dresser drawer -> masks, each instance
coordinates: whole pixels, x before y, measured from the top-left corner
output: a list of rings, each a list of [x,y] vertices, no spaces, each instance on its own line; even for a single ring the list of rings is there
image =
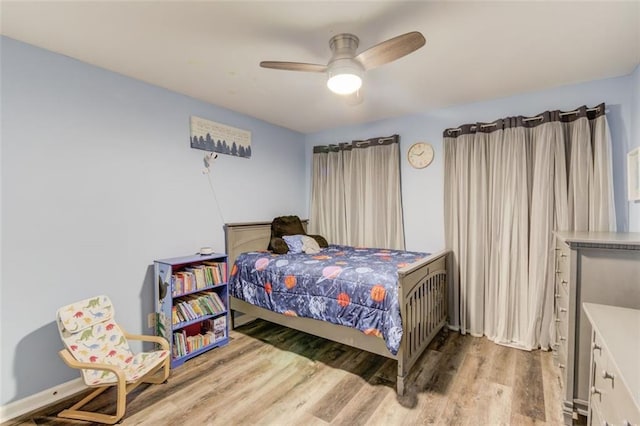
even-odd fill
[[[593,377],[595,369],[602,369],[604,366],[606,358],[606,355],[603,355],[603,345],[601,337],[597,333],[593,333],[592,338],[591,349],[593,364],[591,367],[592,369],[591,373]]]
[[[566,333],[561,330],[560,331],[557,327],[556,332],[557,343],[556,347],[557,355],[559,362],[566,363],[567,357],[567,342]]]
[[[602,379],[596,382],[596,387],[601,388],[603,393],[601,398],[602,406],[601,412],[602,420],[611,425],[640,425],[640,413],[633,402],[630,394],[622,382],[620,377],[611,372],[609,367],[606,371],[602,370],[594,373]],[[605,379],[601,377],[605,373],[614,375],[613,379]]]
[[[591,367],[591,375],[592,375],[589,404],[593,409],[599,419],[599,423],[590,423],[595,424],[602,425],[606,424],[611,425],[614,421],[608,416],[612,413],[613,407],[612,405],[613,399],[612,389],[602,376],[601,372],[607,370],[608,362],[608,357],[605,351],[600,344],[596,335],[593,340],[592,347],[592,353],[593,359]]]
[[[563,245],[556,248],[555,264],[557,273],[562,273],[568,275],[569,270],[569,266],[570,252],[569,248]]]
[[[568,296],[565,292],[560,289],[557,289],[555,295],[554,294],[555,300],[555,317],[560,319],[565,322],[568,318],[568,304],[569,306]]]
[[[565,297],[568,297],[569,293],[569,274],[567,273],[560,272],[556,274],[555,282],[556,292],[561,293],[565,295]]]
[[[566,345],[566,340],[568,337],[568,333],[569,329],[568,325],[569,321],[568,306],[568,299],[561,291],[555,294],[554,320],[555,324],[556,338],[556,343],[558,344],[564,341]]]
[[[555,364],[558,368],[560,380],[560,383],[563,393],[567,382],[567,367],[568,363],[567,354],[567,344],[566,335],[559,331],[560,325],[556,324],[556,342],[554,346],[554,358]]]
[[[596,348],[593,352],[593,382],[591,400],[593,405],[596,409],[601,420],[599,424],[620,425],[640,425],[640,413],[633,401],[630,392],[623,383],[621,376],[617,370],[609,355],[605,349],[600,350]],[[599,346],[598,335],[596,334],[594,338],[594,343]]]

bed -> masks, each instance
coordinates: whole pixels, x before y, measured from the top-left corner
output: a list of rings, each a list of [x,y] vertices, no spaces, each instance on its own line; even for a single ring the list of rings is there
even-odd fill
[[[382,338],[383,327],[373,328],[371,332],[316,319],[292,315],[288,312],[280,313],[253,304],[243,299],[256,303],[254,298],[234,292],[230,285],[229,299],[232,312],[232,327],[236,327],[249,319],[258,318],[396,360],[397,364],[397,393],[402,396],[405,391],[405,382],[411,368],[435,336],[446,323],[447,317],[447,286],[450,257],[450,252],[444,251],[421,258],[412,263],[398,262],[396,290],[387,294],[396,293],[399,310],[401,339],[391,345],[388,338]],[[287,255],[273,255],[265,251],[271,236],[271,222],[227,223],[225,229],[226,249],[232,274],[239,272],[235,262],[241,254],[246,253],[242,258],[260,266],[265,258],[283,264],[291,262],[291,258],[281,257]],[[341,246],[331,246],[332,253],[327,256],[320,253],[319,260],[341,251]],[[393,335],[398,336],[393,330],[394,320],[391,325],[385,328]],[[296,287],[296,291],[301,291],[302,284]],[[253,267],[253,272],[262,266]],[[406,258],[413,261],[414,256]],[[327,278],[333,278],[331,273]]]

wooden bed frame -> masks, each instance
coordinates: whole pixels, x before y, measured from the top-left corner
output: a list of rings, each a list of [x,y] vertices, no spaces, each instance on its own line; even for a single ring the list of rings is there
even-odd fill
[[[392,355],[381,338],[367,335],[356,329],[308,318],[286,316],[248,303],[244,301],[230,296],[230,306],[232,310],[232,327],[240,325],[235,317],[236,312],[244,314],[240,317],[245,319],[259,318],[389,358],[397,360],[397,394],[403,396],[405,389],[405,381],[410,370],[431,341],[445,324],[447,319],[447,288],[449,264],[451,256],[449,251],[442,251],[420,261],[399,269],[398,292],[404,331],[400,348],[397,355]],[[266,250],[271,236],[271,222],[225,223],[226,250],[230,266],[234,264],[235,260],[240,253],[261,250]],[[303,220],[303,225],[306,229],[307,221]]]

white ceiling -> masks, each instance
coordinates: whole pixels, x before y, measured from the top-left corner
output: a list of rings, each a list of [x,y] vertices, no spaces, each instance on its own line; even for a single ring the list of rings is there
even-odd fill
[[[583,2],[531,1],[492,2],[474,1],[405,2],[401,1],[298,1],[294,2],[252,1],[72,1],[1,1],[1,33],[6,36],[294,130],[306,133],[331,128],[545,89],[573,83],[629,74],[640,61],[640,1],[587,1]],[[408,56],[365,73],[362,103],[354,106],[328,91],[323,74],[262,69],[258,65],[261,60],[293,61],[326,64],[330,56],[328,41],[335,33],[350,32],[361,38],[359,52],[382,41],[410,31],[421,31],[427,40],[426,46]]]

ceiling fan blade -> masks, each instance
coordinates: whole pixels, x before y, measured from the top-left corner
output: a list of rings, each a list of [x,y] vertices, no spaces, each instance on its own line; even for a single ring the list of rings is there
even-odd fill
[[[409,54],[422,47],[426,42],[424,36],[419,32],[414,31],[390,39],[380,43],[360,53],[355,59],[359,60],[363,65],[365,69],[371,69],[384,64],[391,62]]]
[[[327,69],[326,65],[315,64],[294,62],[265,61],[260,62],[260,67],[274,69],[295,71],[314,72],[325,72]]]

